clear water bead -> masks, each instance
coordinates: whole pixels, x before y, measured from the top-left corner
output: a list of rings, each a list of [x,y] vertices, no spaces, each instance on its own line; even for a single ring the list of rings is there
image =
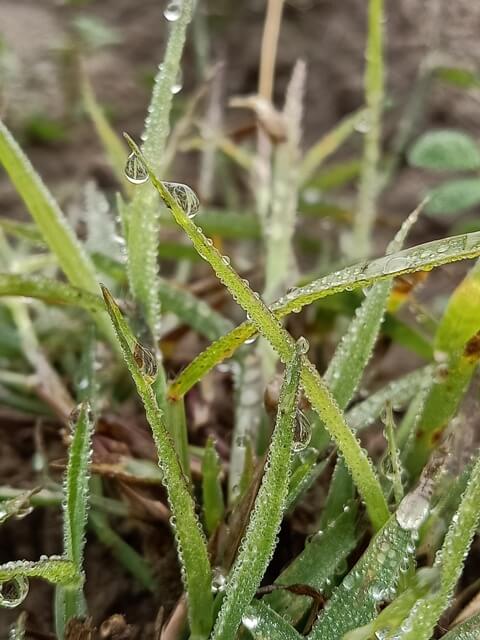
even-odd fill
[[[293,451],[297,453],[304,450],[310,442],[311,438],[311,425],[308,418],[304,412],[298,409],[296,413],[295,424],[295,429],[293,447]]]
[[[181,70],[178,71],[175,81],[172,85],[171,88],[171,93],[174,95],[178,94],[182,89],[183,87],[183,75]]]
[[[133,184],[137,185],[146,183],[149,179],[149,175],[147,170],[145,166],[135,152],[133,152],[128,156],[125,168],[125,175],[128,181]]]
[[[181,183],[169,182],[163,182],[164,186],[189,218],[193,218],[197,214],[200,207],[200,203],[197,195],[189,186]]]
[[[181,14],[181,1],[177,0],[173,0],[169,2],[165,8],[163,13],[166,20],[170,22],[174,22],[178,20]]]
[[[302,336],[301,336],[296,342],[299,353],[303,354],[304,356],[308,351],[310,346],[308,341],[307,340],[307,339]]]
[[[23,576],[18,576],[0,584],[0,607],[9,608],[14,608],[20,605],[25,599],[28,593],[29,587],[29,583],[27,578]]]

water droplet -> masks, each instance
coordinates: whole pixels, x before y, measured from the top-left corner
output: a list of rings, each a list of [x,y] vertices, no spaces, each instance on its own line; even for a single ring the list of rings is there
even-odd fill
[[[413,492],[404,497],[396,512],[396,518],[400,527],[405,530],[418,530],[428,514],[429,510],[429,502],[423,495]]]
[[[298,409],[296,413],[295,426],[295,430],[293,446],[293,451],[296,453],[301,451],[305,449],[308,445],[311,439],[311,426],[308,418],[304,412]]]
[[[10,608],[14,608],[20,605],[25,599],[28,593],[29,587],[29,583],[27,578],[23,576],[18,576],[0,584],[0,607]]]
[[[143,184],[148,181],[149,177],[148,171],[143,163],[134,151],[128,156],[125,168],[125,175],[128,181],[136,185]]]
[[[299,337],[296,343],[300,354],[307,354],[310,347],[308,340],[302,336],[300,337]]]
[[[18,521],[26,517],[33,512],[34,508],[32,505],[27,504],[18,509],[19,510],[15,513],[15,517]]]
[[[139,368],[149,384],[152,384],[157,375],[157,362],[154,354],[138,342],[136,342],[134,347],[133,354],[132,354],[136,364]]]
[[[227,581],[226,575],[224,570],[220,567],[215,567],[213,570],[212,581],[212,585],[211,589],[213,594],[224,592],[226,587]]]
[[[245,340],[244,344],[246,345],[250,345],[256,342],[257,338],[258,338],[258,334],[254,334],[254,335]]]
[[[258,626],[259,620],[257,617],[253,616],[244,616],[242,619],[242,623],[247,629],[252,630],[253,630]]]
[[[174,84],[171,87],[171,93],[175,95],[179,93],[182,90],[183,86],[183,75],[181,69],[180,69],[177,74]]]
[[[173,0],[169,2],[165,8],[163,13],[166,20],[170,22],[174,22],[180,18],[181,12],[181,1],[177,0]]]
[[[197,195],[190,187],[182,183],[168,182],[164,182],[163,185],[169,192],[188,217],[193,218],[197,213],[200,207],[200,203]]]

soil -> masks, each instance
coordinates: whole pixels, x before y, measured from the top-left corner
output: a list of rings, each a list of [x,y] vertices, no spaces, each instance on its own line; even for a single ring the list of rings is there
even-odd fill
[[[0,76],[0,112],[23,143],[30,158],[63,205],[79,199],[79,185],[93,177],[103,189],[112,189],[116,184],[107,167],[91,125],[75,111],[75,87],[71,87],[59,61],[71,34],[71,21],[76,15],[98,17],[118,32],[119,43],[87,54],[86,67],[101,103],[108,106],[115,128],[139,136],[149,97],[149,81],[162,55],[168,26],[163,17],[160,0],[116,0],[64,2],[57,0],[0,0],[0,37],[14,53],[14,68],[4,93]],[[296,59],[302,56],[308,65],[304,135],[305,145],[313,142],[341,118],[361,106],[367,0],[293,0],[286,5],[278,56],[275,102],[281,106],[285,87]],[[428,50],[435,49],[444,64],[475,68],[480,61],[480,5],[467,0],[449,3],[433,0],[399,0],[387,3],[387,52],[389,93],[393,101],[385,129],[385,144],[391,139],[399,114],[407,101],[420,64]],[[120,622],[116,632],[105,631],[104,638],[155,638],[155,620],[162,606],[168,615],[182,591],[169,528],[160,518],[116,523],[122,536],[147,555],[158,579],[159,593],[154,597],[139,588],[112,559],[106,548],[89,535],[86,560],[88,604],[96,627],[113,614],[122,613],[130,627]],[[255,91],[265,2],[258,0],[212,0],[202,3],[210,34],[211,59],[225,61],[225,96],[250,94]],[[24,520],[8,522],[0,528],[0,562],[21,558],[35,559],[42,555],[61,551],[61,522],[58,509],[38,509]],[[35,425],[8,411],[0,410],[0,485],[32,487],[32,457],[35,452]],[[420,129],[436,126],[457,127],[474,131],[478,122],[478,94],[435,85],[428,99]],[[394,184],[382,198],[381,211],[388,231],[417,204],[426,186],[425,176],[402,166]],[[25,606],[31,638],[49,638],[52,631],[52,591],[47,584],[33,580]],[[46,143],[27,136],[27,124],[39,114],[62,122],[67,130],[65,139]],[[412,366],[413,361],[395,348],[388,351],[374,372],[378,380]],[[45,445],[49,461],[64,459],[65,449],[57,422],[44,423]],[[0,215],[26,216],[6,177],[0,173]],[[444,235],[449,224],[423,220],[414,231],[412,244]],[[439,292],[450,290],[465,268],[457,267],[424,289],[424,301]],[[185,55],[183,95],[188,95],[196,83],[196,54],[190,42]],[[177,180],[196,183],[198,166],[194,157],[181,156],[176,166]],[[6,637],[8,626],[19,612],[0,610],[0,637]],[[226,110],[226,130],[233,130],[241,121],[237,113]],[[299,545],[294,529],[283,532],[289,545]],[[386,236],[379,234],[377,254],[382,251]],[[226,382],[225,405],[232,393]],[[201,441],[202,432],[192,435]],[[278,558],[280,566],[287,558]]]

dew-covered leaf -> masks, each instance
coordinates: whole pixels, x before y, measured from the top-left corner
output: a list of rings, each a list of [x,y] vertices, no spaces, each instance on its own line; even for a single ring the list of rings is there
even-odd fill
[[[475,141],[468,135],[462,132],[451,130],[441,130],[426,133],[418,139],[410,151],[408,158],[411,165],[436,170],[471,170],[480,168],[480,151]]]
[[[294,425],[298,395],[303,347],[301,343],[297,345],[295,356],[287,366],[280,396],[278,413],[267,459],[266,467],[251,516],[235,562],[228,578],[224,599],[212,635],[212,640],[219,640],[225,638],[233,638],[241,622],[247,607],[253,598],[270,561],[277,542],[277,536],[283,515],[291,470],[291,460],[294,436]]]
[[[456,625],[443,637],[443,640],[477,640],[480,636],[480,613],[477,613],[463,622]]]
[[[301,640],[302,636],[281,616],[273,610],[267,605],[259,601],[254,601],[247,609],[242,621],[244,628],[247,629],[251,637],[255,640],[265,640],[269,639],[282,640]]]
[[[168,495],[170,507],[173,515],[172,523],[177,541],[179,557],[183,568],[183,576],[189,604],[189,620],[192,633],[204,638],[210,631],[212,622],[213,606],[211,588],[211,570],[208,555],[206,541],[196,514],[195,504],[187,484],[170,435],[165,425],[163,414],[159,408],[151,386],[152,380],[144,371],[140,359],[134,357],[136,339],[108,290],[103,288],[105,302],[130,372],[145,407],[147,419],[151,428],[157,449],[159,461]]]

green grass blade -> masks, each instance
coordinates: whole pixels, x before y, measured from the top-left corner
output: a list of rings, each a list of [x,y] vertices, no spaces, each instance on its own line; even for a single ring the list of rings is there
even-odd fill
[[[480,298],[480,262],[478,262],[460,284],[451,296],[435,336],[434,347],[437,360],[436,373],[432,387],[425,400],[417,427],[415,443],[407,460],[406,466],[413,479],[418,475],[448,424],[455,414],[480,358],[480,336],[479,332]]]
[[[369,286],[379,281],[421,270],[428,270],[460,260],[475,258],[480,255],[480,232],[473,232],[427,243],[407,249],[370,261],[361,262],[323,277],[311,283],[293,290],[272,305],[271,309],[277,317],[282,317],[291,313],[300,311],[303,307],[317,300],[346,290]],[[171,396],[183,395],[211,369],[225,358],[231,356],[239,346],[255,333],[256,329],[252,322],[247,322],[235,328],[232,332],[209,347],[196,358],[171,384],[170,391]]]
[[[17,575],[29,578],[41,578],[53,584],[71,585],[75,585],[79,583],[79,576],[75,564],[70,560],[65,559],[58,556],[52,556],[36,562],[23,560],[10,562],[0,565],[0,583],[14,579]]]
[[[64,487],[65,498],[64,519],[64,556],[74,563],[80,582],[84,580],[83,557],[85,542],[85,530],[87,522],[89,505],[89,483],[90,477],[89,466],[92,450],[92,444],[93,426],[88,403],[81,403],[78,415],[72,423],[73,435],[70,447]],[[59,637],[63,638],[66,625],[71,618],[84,616],[87,610],[82,587],[76,589],[57,587],[55,599],[55,622],[56,632]]]
[[[443,638],[445,640],[477,640],[480,636],[480,612],[452,628]]]
[[[280,615],[273,610],[267,605],[259,601],[255,601],[250,607],[248,607],[242,621],[245,628],[247,629],[254,640],[265,640],[266,638],[278,640],[301,640],[302,636]]]
[[[128,544],[113,530],[104,514],[95,509],[90,512],[89,519],[89,524],[102,544],[108,548],[122,566],[126,568],[142,587],[153,593],[157,592],[157,584],[150,567],[144,557],[137,552]]]
[[[178,287],[160,278],[158,283],[159,295],[163,310],[172,312],[176,315],[184,322],[200,334],[211,340],[217,339],[232,329],[232,323],[226,318],[215,310],[206,302],[200,299],[186,290]]]
[[[84,106],[88,114],[94,125],[98,137],[102,144],[109,162],[119,183],[125,185],[124,174],[124,170],[126,150],[123,140],[115,132],[109,122],[102,108],[97,100],[91,84],[87,76],[83,73],[82,78],[81,88]]]
[[[330,526],[311,537],[298,557],[280,575],[275,584],[286,585],[298,584],[307,585],[323,594],[328,594],[331,589],[331,584],[337,571],[341,570],[342,565],[346,567],[347,559],[356,546],[359,537],[356,530],[357,510],[356,505],[351,505],[334,520],[330,521]],[[310,598],[293,594],[285,590],[280,590],[274,592],[266,597],[267,602],[286,619],[295,625],[299,623],[312,603]]]
[[[210,436],[207,441],[202,462],[202,485],[203,507],[204,520],[206,531],[210,537],[222,520],[224,512],[224,501],[220,478],[221,467],[218,455],[216,451],[213,438]]]
[[[103,312],[104,308],[101,297],[79,288],[73,287],[61,282],[37,276],[27,276],[12,274],[0,273],[0,296],[16,296],[40,299],[50,304],[55,304],[79,307],[97,315]]]
[[[430,595],[417,602],[402,625],[398,636],[399,640],[428,640],[441,615],[449,603],[460,575],[474,535],[479,525],[480,519],[480,457],[473,468],[459,507],[452,520],[441,550],[436,557],[434,567],[440,571],[440,583]]]
[[[188,445],[188,437],[185,410],[183,398],[173,400],[168,400],[165,407],[165,421],[179,459],[182,471],[186,479],[191,480],[190,473],[190,461]]]
[[[177,540],[189,605],[189,617],[192,634],[199,638],[206,638],[211,628],[212,618],[211,570],[207,550],[206,542],[195,512],[195,504],[184,477],[180,463],[151,386],[151,377],[147,377],[139,367],[134,357],[136,340],[107,289],[103,288],[105,301],[128,367],[146,410],[147,419],[151,427],[159,457],[159,464],[164,476],[164,483],[167,489],[170,506],[173,516],[174,529]]]
[[[161,312],[159,302],[157,276],[158,271],[159,217],[158,199],[154,189],[147,184],[136,190],[127,211],[128,225],[127,245],[128,249],[128,273],[131,290],[135,298],[141,305],[151,332],[155,339],[158,335]],[[143,150],[145,155],[159,173],[163,172],[164,153],[170,129],[170,116],[173,97],[172,87],[176,84],[188,26],[192,16],[194,1],[184,0],[181,4],[181,12],[177,20],[172,24],[163,61],[160,66],[156,77],[143,135]]]
[[[401,527],[395,515],[393,515],[382,530],[378,532],[361,558],[335,590],[326,609],[309,636],[309,640],[341,640],[346,632],[359,626],[366,624],[375,618],[380,604],[394,596],[400,574],[406,568],[414,550],[414,536],[411,529]]]
[[[354,255],[358,257],[369,256],[371,249],[371,234],[376,214],[376,203],[379,187],[379,161],[381,153],[381,120],[384,97],[384,71],[383,48],[384,12],[384,0],[369,0],[368,17],[368,35],[366,55],[365,92],[367,110],[366,115],[366,128],[364,142],[364,149],[358,199],[358,206],[354,222],[353,240],[351,249]]]
[[[294,358],[287,366],[282,386],[276,423],[269,450],[266,467],[251,516],[239,552],[229,576],[222,606],[218,615],[212,635],[212,640],[229,640],[234,637],[247,607],[253,598],[275,549],[277,536],[283,515],[291,470],[291,460],[294,437],[294,424],[297,406],[302,354],[304,350],[304,342],[301,338],[297,345]]]
[[[179,225],[188,234],[199,254],[210,263],[217,276],[229,290],[234,298],[250,316],[257,329],[270,343],[284,362],[290,361],[295,353],[295,344],[289,333],[285,330],[268,308],[231,267],[228,259],[221,255],[180,206],[167,188],[157,178],[145,164],[152,182]],[[364,500],[374,525],[377,529],[388,519],[389,513],[381,488],[370,461],[353,434],[345,423],[344,417],[328,390],[318,372],[305,355],[302,359],[302,370],[301,377],[304,390],[314,409],[319,415],[336,441]],[[129,143],[141,162],[146,162],[140,151],[130,138]]]
[[[365,121],[366,111],[362,109],[357,111],[346,117],[332,130],[325,135],[307,151],[300,165],[300,176],[299,181],[302,185],[309,181],[318,169],[328,157],[334,153],[355,131],[360,124]]]
[[[60,266],[72,285],[93,293],[97,293],[98,285],[94,268],[91,262],[71,229],[68,225],[57,203],[5,125],[0,120],[0,159],[17,190],[35,221],[51,251],[56,257]],[[114,337],[105,312],[98,314],[97,322],[103,333],[114,341]]]

